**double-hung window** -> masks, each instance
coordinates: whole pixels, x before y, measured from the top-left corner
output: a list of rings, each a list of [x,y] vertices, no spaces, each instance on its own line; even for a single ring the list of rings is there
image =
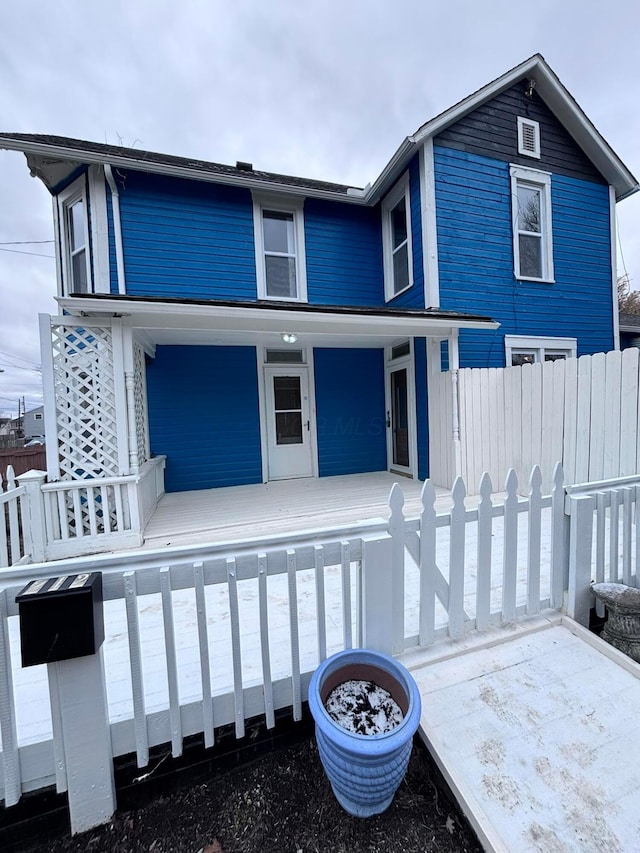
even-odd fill
[[[385,300],[389,301],[413,285],[410,197],[409,176],[407,172],[382,202],[382,225],[384,268]]]
[[[505,335],[505,360],[507,366],[519,366],[527,364],[550,362],[577,357],[577,340],[573,338]]]
[[[519,279],[552,283],[554,279],[551,198],[551,177],[550,173],[519,166],[510,166],[513,231],[514,275]]]
[[[60,247],[60,256],[62,276],[62,292],[66,295],[74,293],[87,293],[92,292],[89,243],[89,231],[87,207],[87,196],[85,178],[81,177],[58,196],[58,220]]]
[[[258,294],[258,298],[289,301],[306,301],[306,271],[305,266],[303,202],[296,200],[279,200],[267,197],[261,198],[254,196],[254,224]]]

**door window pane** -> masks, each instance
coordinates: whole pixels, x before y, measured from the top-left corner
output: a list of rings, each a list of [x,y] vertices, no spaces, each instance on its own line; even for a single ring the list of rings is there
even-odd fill
[[[403,370],[394,371],[391,375],[392,421],[393,436],[392,437],[393,463],[405,467],[409,467],[408,416],[407,371]]]
[[[276,411],[301,410],[301,405],[300,378],[297,376],[290,377],[282,376],[276,376],[274,379],[274,398]]]
[[[299,412],[276,412],[276,442],[278,445],[303,444],[302,427],[302,414]]]

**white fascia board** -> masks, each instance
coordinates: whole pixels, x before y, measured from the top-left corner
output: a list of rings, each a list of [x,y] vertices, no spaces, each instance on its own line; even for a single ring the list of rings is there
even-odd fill
[[[0,149],[22,151],[25,155],[32,154],[54,159],[58,158],[76,164],[92,164],[105,165],[213,183],[233,185],[261,191],[265,193],[274,192],[289,196],[313,197],[359,205],[367,205],[369,196],[358,194],[347,194],[317,189],[306,186],[298,186],[258,180],[248,177],[192,169],[187,166],[171,165],[133,158],[65,147],[10,139],[0,139]]]
[[[192,305],[176,303],[143,303],[132,300],[95,300],[70,297],[58,299],[61,308],[82,318],[83,323],[86,317],[115,316],[130,317],[131,326],[135,328],[157,329],[162,328],[217,330],[228,332],[277,333],[292,331],[298,334],[309,333],[317,335],[375,335],[393,338],[419,336],[446,335],[448,330],[460,328],[493,330],[501,324],[491,320],[469,320],[453,318],[425,318],[406,316],[340,314],[320,311],[303,311],[225,306]]]

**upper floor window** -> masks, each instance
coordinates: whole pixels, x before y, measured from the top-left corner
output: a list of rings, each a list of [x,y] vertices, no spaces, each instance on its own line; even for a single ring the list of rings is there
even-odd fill
[[[261,198],[254,195],[254,224],[258,294],[258,298],[291,301],[306,301],[306,267],[304,247],[304,230],[303,201],[280,200],[267,197]]]
[[[507,366],[519,366],[527,364],[550,362],[576,357],[577,351],[577,340],[573,338],[567,338],[505,335],[505,361]]]
[[[549,173],[517,166],[510,166],[513,228],[514,272],[516,278],[535,281],[554,282],[551,201],[551,177]]]
[[[413,285],[410,196],[409,176],[407,172],[382,202],[382,224],[385,294],[385,300],[389,301]]]
[[[66,296],[73,293],[92,293],[90,261],[86,186],[84,176],[76,181],[58,196],[58,219],[60,239],[60,252],[63,292]]]

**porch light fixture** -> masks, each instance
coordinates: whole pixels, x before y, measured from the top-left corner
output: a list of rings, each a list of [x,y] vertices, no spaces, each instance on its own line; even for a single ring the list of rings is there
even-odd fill
[[[297,334],[285,332],[281,334],[282,341],[289,344],[295,344],[298,338]]]

